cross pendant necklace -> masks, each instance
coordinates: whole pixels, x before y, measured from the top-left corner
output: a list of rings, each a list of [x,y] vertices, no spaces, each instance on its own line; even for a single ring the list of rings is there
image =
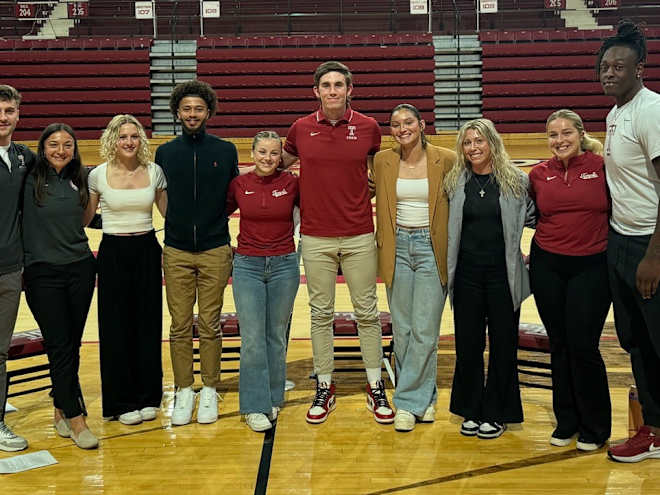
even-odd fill
[[[483,184],[480,181],[477,175],[475,173],[474,177],[480,187],[479,194],[482,199],[484,197],[486,193],[485,189],[491,181],[492,177],[489,173],[487,181]]]

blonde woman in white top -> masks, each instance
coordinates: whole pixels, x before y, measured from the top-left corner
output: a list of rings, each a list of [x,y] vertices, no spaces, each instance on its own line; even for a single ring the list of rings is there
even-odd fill
[[[99,204],[101,209],[103,235],[98,254],[98,310],[103,416],[130,425],[155,418],[162,398],[161,340],[162,336],[162,293],[161,248],[155,236],[152,221],[152,213],[154,203],[164,217],[167,206],[166,180],[162,169],[151,161],[151,154],[143,126],[132,115],[117,115],[110,121],[101,138],[101,155],[106,161],[91,172],[89,178],[90,199],[87,214],[89,219]]]

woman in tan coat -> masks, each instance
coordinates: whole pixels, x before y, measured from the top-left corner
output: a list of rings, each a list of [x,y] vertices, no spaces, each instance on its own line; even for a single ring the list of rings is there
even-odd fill
[[[397,377],[396,391],[393,399],[397,409],[394,424],[397,431],[411,431],[417,421],[432,422],[435,416],[437,361],[437,344],[442,313],[446,297],[447,273],[447,236],[448,202],[443,186],[445,174],[450,170],[456,158],[455,152],[426,143],[424,132],[425,124],[416,108],[406,103],[394,108],[390,117],[391,132],[397,144],[394,148],[377,153],[374,160],[377,218],[377,241],[379,260],[379,275],[386,284],[388,300],[392,316]]]

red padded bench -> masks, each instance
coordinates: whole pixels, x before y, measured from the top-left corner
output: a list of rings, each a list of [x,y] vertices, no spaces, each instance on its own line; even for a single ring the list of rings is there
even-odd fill
[[[520,350],[548,355],[550,354],[550,344],[548,335],[543,325],[539,324],[525,323],[520,323],[519,330],[518,349]],[[522,375],[533,376],[551,379],[551,366],[549,362],[518,358],[518,372]],[[536,388],[552,389],[552,384],[548,385],[541,383],[534,383],[521,380],[519,384]]]
[[[28,331],[15,333],[12,337],[8,353],[8,361],[18,360],[46,354],[44,341],[40,329],[35,329]],[[28,382],[50,378],[49,365],[47,361],[46,364],[34,365],[7,371],[7,397],[18,396],[52,388],[50,381],[47,385],[42,385],[12,393],[9,393],[10,386]]]
[[[336,360],[349,361],[361,360],[360,347],[355,345],[336,345],[343,340],[358,338],[357,323],[354,313],[348,312],[339,312],[334,314],[333,329],[335,340],[334,352]],[[223,340],[222,361],[238,361],[240,357],[240,328],[237,313],[222,313],[220,320],[221,332],[223,339],[228,337],[232,340]],[[380,312],[380,321],[383,335],[387,340],[383,346],[383,363],[393,384],[395,384],[394,372],[391,364],[394,355],[393,350],[391,315],[387,312]],[[197,314],[193,318],[193,336],[196,341],[199,337]],[[334,371],[363,371],[363,367],[355,368],[342,367]],[[199,350],[196,346],[193,351],[195,357],[193,362],[199,362]],[[238,372],[238,369],[222,369],[226,372]]]
[[[223,339],[222,344],[222,354],[221,361],[239,361],[240,357],[240,329],[237,313],[221,313],[220,320],[221,334]],[[199,337],[198,322],[198,315],[194,313],[192,329],[194,341],[198,342]],[[199,364],[199,349],[196,345],[193,350],[194,357],[193,361]],[[220,371],[229,372],[239,372],[237,366],[236,369],[223,369]],[[198,369],[193,372],[199,374]],[[228,337],[232,340],[223,340]]]
[[[360,346],[352,344],[346,346],[341,340],[352,340],[358,337],[357,321],[353,312],[336,312],[334,315],[333,328],[335,360],[342,361],[362,361]],[[380,312],[379,315],[382,332],[382,336],[387,340],[383,343],[383,364],[393,385],[396,386],[395,374],[392,366],[394,357],[393,346],[393,340],[391,316],[389,312]],[[341,367],[334,370],[336,372],[364,372],[364,366],[358,367]]]

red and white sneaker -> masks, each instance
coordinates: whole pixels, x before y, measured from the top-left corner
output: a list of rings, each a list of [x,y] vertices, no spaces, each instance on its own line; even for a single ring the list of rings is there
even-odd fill
[[[317,383],[316,395],[312,404],[306,415],[306,420],[308,423],[317,424],[324,422],[336,406],[335,395],[335,385],[333,384],[328,385],[327,383]]]
[[[383,381],[379,380],[377,384],[377,388],[372,388],[368,382],[366,387],[367,397],[367,407],[374,415],[375,421],[382,424],[389,424],[394,422],[395,415],[389,404],[385,390]]]
[[[612,447],[608,450],[608,454],[611,459],[621,462],[633,463],[641,461],[648,458],[660,458],[660,437],[653,434],[648,426],[642,426],[637,434],[622,444]]]

